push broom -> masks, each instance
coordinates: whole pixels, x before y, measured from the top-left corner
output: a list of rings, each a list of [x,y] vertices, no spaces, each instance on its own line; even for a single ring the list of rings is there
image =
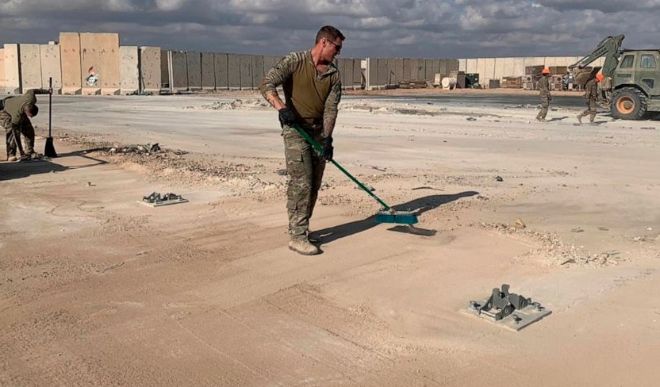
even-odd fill
[[[53,158],[57,157],[57,154],[55,150],[52,136],[51,132],[52,128],[52,76],[49,79],[49,116],[48,131],[49,129],[48,135],[45,146],[44,154],[46,157]]]
[[[336,161],[333,159],[329,161],[334,165],[360,188],[368,194],[382,206],[381,210],[376,215],[375,222],[382,223],[389,223],[411,225],[418,223],[417,213],[409,211],[399,211],[395,210],[376,195],[360,181],[352,175]],[[307,133],[296,125],[292,126],[313,148],[320,156],[322,153],[322,146]]]

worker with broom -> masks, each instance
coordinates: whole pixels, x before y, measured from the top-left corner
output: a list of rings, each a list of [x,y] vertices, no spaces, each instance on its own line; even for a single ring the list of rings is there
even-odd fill
[[[287,173],[289,177],[287,191],[287,205],[289,221],[290,249],[304,255],[320,254],[320,249],[309,241],[309,224],[321,184],[326,161],[332,160],[333,156],[332,136],[336,120],[341,94],[341,85],[339,72],[333,61],[340,52],[345,36],[334,26],[324,26],[317,33],[314,46],[309,50],[291,53],[280,60],[265,76],[260,86],[260,90],[265,99],[278,111],[284,142]],[[318,155],[309,143],[293,127],[299,127],[322,145],[322,152]],[[285,101],[280,98],[276,89],[280,84],[284,91]]]
[[[43,89],[31,89],[22,95],[9,97],[3,100],[3,107],[0,111],[0,125],[5,129],[6,135],[6,141],[7,161],[16,161],[30,159],[40,159],[42,155],[34,151],[35,136],[35,132],[30,120],[30,118],[36,116],[39,110],[36,104],[37,100],[35,94],[49,94],[51,90]],[[21,134],[26,138],[25,151],[23,148],[21,140]]]

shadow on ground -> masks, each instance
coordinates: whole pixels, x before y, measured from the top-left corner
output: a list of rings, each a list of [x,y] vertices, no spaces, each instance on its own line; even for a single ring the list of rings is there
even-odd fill
[[[365,219],[339,225],[316,231],[312,234],[323,244],[326,244],[342,238],[362,232],[374,227],[379,224],[375,219],[375,214]],[[393,206],[391,207],[398,211],[415,211],[420,215],[427,211],[434,209],[440,206],[457,200],[461,198],[473,196],[479,194],[475,191],[467,191],[456,194],[444,195],[432,195],[426,196],[404,203]],[[435,234],[434,230],[419,229],[420,232],[410,232],[413,234],[429,236]],[[400,231],[401,226],[396,226],[389,230],[396,231]]]
[[[106,161],[100,160],[86,155],[89,150],[78,151],[60,154],[54,159],[45,158],[40,160],[35,160],[16,162],[4,162],[0,163],[0,181],[10,180],[24,178],[33,175],[60,172],[72,169],[77,169],[91,167],[108,163]],[[64,166],[53,161],[65,158],[68,157],[81,157],[92,162],[84,165],[77,165],[73,167]]]

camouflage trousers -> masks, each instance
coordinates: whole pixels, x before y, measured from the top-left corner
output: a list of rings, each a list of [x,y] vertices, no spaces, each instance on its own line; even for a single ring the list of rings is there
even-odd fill
[[[20,155],[26,154],[29,155],[34,152],[35,134],[34,129],[28,118],[22,118],[17,128],[11,124],[11,115],[4,111],[0,111],[0,125],[5,129],[6,135],[6,145],[7,157],[16,156],[17,149]],[[25,152],[24,152],[21,140],[21,133],[25,139]]]
[[[597,112],[597,102],[594,100],[588,100],[587,103],[587,109],[585,110],[581,113],[579,115],[580,118],[589,115],[590,122],[594,122]]]
[[[546,97],[541,97],[541,109],[537,115],[536,119],[540,120],[544,120],[546,117],[548,112],[550,101],[550,99]]]
[[[289,222],[289,234],[292,239],[306,239],[309,228],[309,222],[312,215],[321,185],[326,162],[312,148],[294,129],[284,126],[282,133],[284,141],[287,172],[288,176],[287,195],[287,206]],[[315,140],[321,141],[321,130],[309,132]]]

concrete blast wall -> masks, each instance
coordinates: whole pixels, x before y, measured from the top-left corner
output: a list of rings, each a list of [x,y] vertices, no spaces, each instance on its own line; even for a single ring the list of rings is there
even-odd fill
[[[161,86],[161,51],[159,47],[140,47],[139,51],[140,73],[140,88],[141,92],[152,93],[159,93]]]
[[[19,46],[18,44],[4,44],[4,63],[5,83],[4,94],[18,94],[22,93],[21,84],[20,63]]]
[[[264,69],[264,61],[263,56],[259,55],[253,55],[252,58],[252,88],[257,90],[265,74]]]
[[[225,90],[229,88],[228,54],[219,53],[214,55],[214,65],[216,88],[218,89]]]
[[[21,84],[23,91],[31,89],[38,89],[42,88],[41,71],[41,63],[40,46],[37,44],[22,44],[19,46],[20,58],[20,62]]]
[[[202,76],[201,53],[194,51],[192,52],[186,52],[186,61],[188,76],[188,90],[202,90]]]
[[[170,77],[170,89],[174,92],[188,90],[188,74],[186,53],[182,51],[169,51],[168,58]]]
[[[161,89],[172,91],[172,86],[173,84],[172,79],[172,75],[170,66],[171,62],[171,52],[166,50],[161,50],[161,60],[160,64],[161,72]]]
[[[241,85],[241,80],[240,73],[241,61],[239,55],[228,55],[228,88],[232,90],[240,89]]]
[[[247,90],[252,89],[253,82],[253,78],[252,71],[253,70],[252,63],[252,55],[237,55],[239,63],[239,68],[240,90]]]
[[[119,36],[115,33],[80,33],[80,55],[82,76],[81,81],[83,89],[83,94],[94,94],[115,95],[120,93],[120,65]]]
[[[62,32],[59,39],[62,75],[62,94],[79,94],[81,91],[82,79],[81,67],[80,44],[80,33]]]
[[[202,89],[209,90],[213,90],[216,88],[215,69],[215,58],[213,53],[207,52],[203,52],[201,55],[201,83]]]
[[[59,94],[62,88],[61,69],[61,63],[60,46],[54,44],[40,45],[41,76],[43,88],[47,88],[49,85],[49,78],[52,78],[53,93]]]
[[[0,94],[4,93],[6,83],[4,57],[4,48],[0,48]]]
[[[140,88],[139,59],[139,51],[137,46],[123,46],[119,48],[120,54],[120,92],[125,95],[136,94],[139,92]]]

